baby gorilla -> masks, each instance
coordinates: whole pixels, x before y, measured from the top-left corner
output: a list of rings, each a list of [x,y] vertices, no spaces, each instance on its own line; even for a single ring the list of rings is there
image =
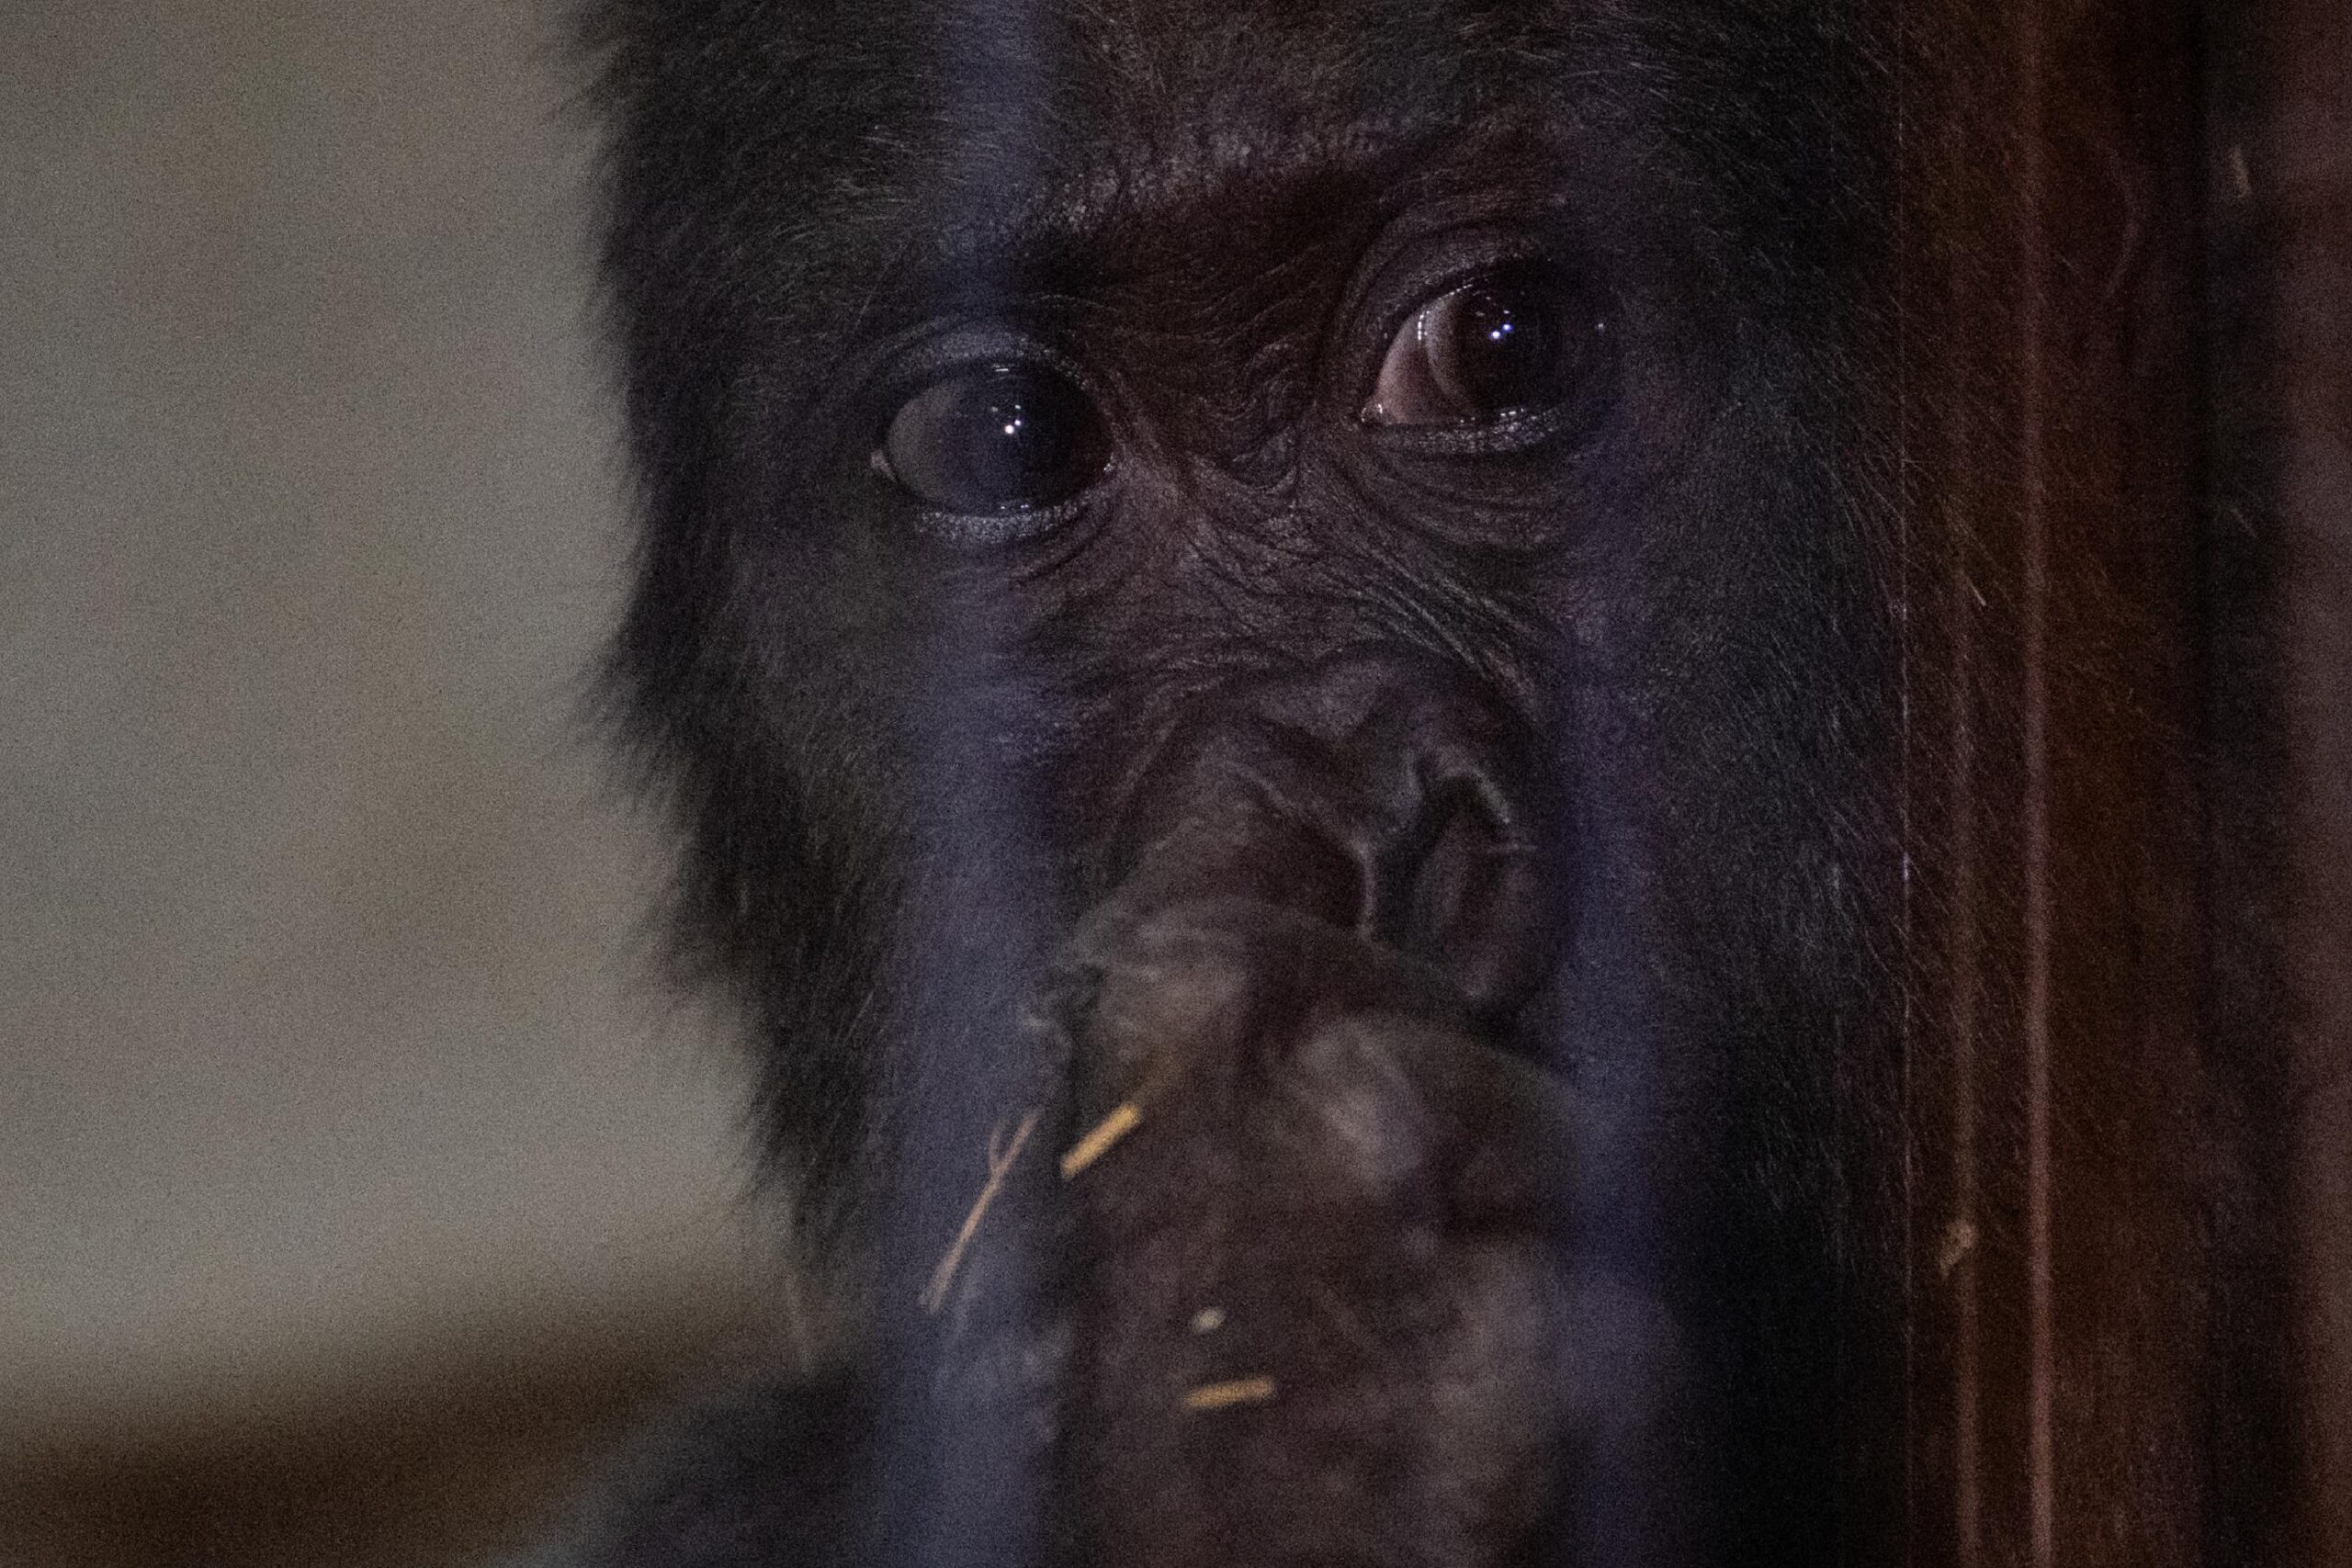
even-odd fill
[[[1853,278],[1869,261],[1868,169],[1849,155],[1867,54],[1800,8],[1744,5],[1711,19],[1579,4],[868,4],[606,0],[594,27],[612,124],[607,254],[646,533],[614,667],[634,747],[682,829],[678,944],[692,975],[739,1000],[762,1049],[762,1129],[847,1327],[819,1367],[709,1411],[616,1503],[581,1558],[598,1564],[1395,1565],[1811,1560],[1832,1540],[1834,1454],[1871,1437],[1832,1408],[1863,1319],[1848,1255],[1833,1050],[1864,1026],[1877,853],[1884,615],[1848,461],[1873,464]]]

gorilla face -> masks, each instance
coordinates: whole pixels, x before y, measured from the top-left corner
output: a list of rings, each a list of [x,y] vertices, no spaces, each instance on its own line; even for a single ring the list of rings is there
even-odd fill
[[[609,254],[648,533],[616,663],[639,746],[682,821],[681,951],[742,1001],[764,1045],[763,1130],[816,1236],[872,1323],[783,1447],[810,1509],[724,1562],[831,1561],[1464,1563],[1804,1550],[1826,1517],[1836,1363],[1857,1332],[1839,1066],[1871,1027],[1873,901],[1887,884],[1871,425],[1869,183],[1846,124],[1863,102],[1860,45],[1766,6],[1702,22],[1603,6],[850,6],[623,0],[600,17],[614,118]]]

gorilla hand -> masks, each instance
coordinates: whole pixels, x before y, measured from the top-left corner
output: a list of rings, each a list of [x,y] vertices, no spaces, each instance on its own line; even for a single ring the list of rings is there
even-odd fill
[[[1480,1037],[1532,984],[1551,954],[1532,801],[1505,783],[1501,731],[1423,664],[1360,655],[1299,681],[1225,696],[1210,721],[1180,729],[1145,788],[1135,868],[1080,931],[1061,970],[1057,1012],[1073,1063],[1080,1140],[1063,1159],[1081,1243],[1069,1450],[1074,1497],[1097,1559],[1166,1567],[1227,1562],[1471,1565],[1511,1561],[1554,1504],[1555,1458],[1570,1397],[1564,1355],[1572,1284],[1558,1225],[1570,1145],[1561,1086]]]

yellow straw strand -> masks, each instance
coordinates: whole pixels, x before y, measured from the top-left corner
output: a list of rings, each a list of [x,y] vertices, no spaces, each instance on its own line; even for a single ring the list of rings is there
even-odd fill
[[[919,1302],[924,1311],[934,1315],[942,1309],[956,1270],[983,1218],[999,1193],[1005,1178],[1035,1128],[1041,1113],[1035,1108],[1025,1112],[1008,1144],[1000,1150],[997,1138],[992,1135],[989,1159],[989,1175],[951,1245],[938,1263]]]
[[[1123,1101],[1059,1158],[1059,1172],[1063,1180],[1069,1181],[1098,1160],[1140,1122],[1140,1109],[1132,1101]]]
[[[1182,1405],[1186,1411],[1204,1412],[1267,1402],[1275,1395],[1276,1382],[1271,1376],[1258,1375],[1197,1386],[1185,1393]]]

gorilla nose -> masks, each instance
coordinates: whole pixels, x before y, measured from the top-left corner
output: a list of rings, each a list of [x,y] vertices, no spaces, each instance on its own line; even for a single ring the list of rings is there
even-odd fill
[[[1468,678],[1430,657],[1361,649],[1330,658],[1300,673],[1240,681],[1219,688],[1182,716],[1135,792],[1121,837],[1124,876],[1113,902],[1136,914],[1186,901],[1237,897],[1296,909],[1421,960],[1442,973],[1476,1017],[1494,1022],[1516,1008],[1543,979],[1559,950],[1562,922],[1557,789],[1524,726]]]

